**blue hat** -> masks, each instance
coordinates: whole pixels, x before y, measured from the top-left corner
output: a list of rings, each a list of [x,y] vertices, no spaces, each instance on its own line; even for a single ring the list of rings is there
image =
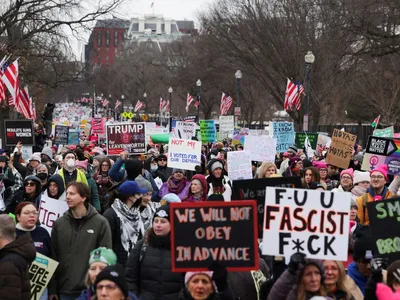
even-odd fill
[[[164,195],[161,200],[165,200],[169,203],[172,203],[181,202],[181,200],[177,195],[173,193],[169,193],[169,194]]]
[[[149,191],[145,189],[141,189],[135,181],[126,181],[120,185],[118,189],[118,190],[121,194],[126,195],[143,194],[148,192]]]

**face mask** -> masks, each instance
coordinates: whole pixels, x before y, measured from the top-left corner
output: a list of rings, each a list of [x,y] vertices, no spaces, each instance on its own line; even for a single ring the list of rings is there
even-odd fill
[[[75,160],[73,159],[69,159],[67,162],[67,168],[71,169],[75,168]]]
[[[151,165],[150,169],[152,170],[150,171],[154,171],[153,172],[158,170],[158,165]]]
[[[37,176],[39,179],[43,181],[44,180],[48,178],[48,175],[45,173],[38,173]]]

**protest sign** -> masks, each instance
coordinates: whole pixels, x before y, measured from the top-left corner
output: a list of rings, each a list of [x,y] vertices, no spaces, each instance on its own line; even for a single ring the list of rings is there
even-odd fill
[[[337,129],[334,129],[332,136],[332,142],[327,152],[326,161],[328,164],[336,166],[340,168],[347,169],[349,165],[352,155],[352,150],[357,140],[357,136]]]
[[[258,228],[259,238],[262,238],[263,227],[264,217],[265,195],[267,185],[268,186],[290,188],[302,188],[300,177],[282,177],[280,178],[266,178],[246,180],[236,180],[232,182],[232,199],[243,200],[255,199],[257,201],[258,221]]]
[[[394,128],[395,127],[391,126],[383,129],[375,129],[373,132],[373,136],[378,137],[386,137],[390,138],[394,137]]]
[[[176,125],[173,135],[174,133],[174,137],[181,139],[186,139],[190,140],[195,136],[196,128],[196,123],[192,122],[188,122],[178,121],[177,120]]]
[[[39,214],[39,220],[42,227],[46,229],[51,236],[51,231],[53,227],[55,221],[66,212],[69,208],[66,201],[59,200],[51,198],[45,193],[43,193],[41,198]]]
[[[150,142],[151,136],[154,132],[153,130],[157,128],[157,124],[154,122],[145,122],[145,142],[147,146]]]
[[[104,134],[105,132],[105,127],[104,118],[93,118],[91,123],[92,133],[93,134]]]
[[[275,160],[276,149],[277,141],[275,138],[266,136],[254,136],[246,135],[244,141],[244,150],[250,153],[251,160],[256,161],[267,161],[274,162]]]
[[[288,257],[297,252],[302,252],[309,258],[325,260],[332,260],[347,261],[348,257],[349,225],[350,203],[352,194],[346,192],[338,193],[334,193],[330,191],[325,191],[285,188],[267,187],[266,191],[264,217],[263,240],[263,254],[267,255]]]
[[[31,156],[32,156],[33,152],[32,146],[27,146],[23,145],[21,148],[21,154],[22,158],[26,161],[28,161]]]
[[[119,155],[122,151],[126,150],[130,154],[142,154],[146,153],[145,136],[145,127],[144,123],[117,123],[113,124],[107,124],[106,129],[107,151],[108,155]]]
[[[400,175],[400,140],[394,139],[385,138],[381,137],[369,136],[366,148],[366,152],[364,156],[362,165],[361,169],[368,171],[374,169],[380,165],[385,164],[388,166],[388,174],[395,175]]]
[[[67,126],[60,125],[56,125],[55,128],[54,144],[57,145],[67,145],[68,143],[69,127]]]
[[[246,128],[234,127],[232,142],[233,145],[235,146],[239,144],[244,145],[244,140],[246,135],[247,136],[249,133],[249,128]]]
[[[250,136],[269,136],[269,131],[264,129],[249,129],[248,134]]]
[[[34,135],[33,124],[32,120],[4,120],[5,136],[5,146],[15,146],[19,141],[24,145],[35,145],[34,139]]]
[[[68,139],[68,144],[71,145],[79,145],[80,141],[79,143],[79,131],[77,130],[69,130]]]
[[[216,140],[216,132],[215,121],[213,120],[200,120],[200,127],[201,141],[204,143],[211,142],[215,142]]]
[[[231,137],[233,133],[234,127],[234,116],[220,116],[219,119],[219,140],[223,140],[223,139]]]
[[[172,272],[181,272],[207,270],[210,265],[215,261],[226,267],[228,271],[246,271],[259,269],[258,255],[257,226],[257,214],[255,201],[236,201],[232,202],[173,203],[170,204]]]
[[[39,300],[44,291],[49,283],[58,265],[58,262],[48,257],[37,252],[35,260],[31,264],[29,268],[30,284],[31,300]]]
[[[329,147],[331,143],[331,137],[328,136],[320,133],[318,134],[317,145],[319,147],[325,147],[325,146]]]
[[[231,181],[236,180],[251,179],[253,178],[252,174],[251,155],[246,151],[228,151],[227,154],[227,162],[229,178]]]
[[[169,132],[174,132],[176,126],[176,122],[179,121],[190,122],[197,123],[198,121],[198,120],[197,116],[189,116],[183,117],[185,116],[181,116],[179,117],[171,117],[170,120],[170,125]]]
[[[277,141],[276,152],[280,153],[284,152],[288,150],[289,146],[293,145],[295,141],[295,137],[294,126],[293,122],[272,122],[272,126],[270,127],[270,131],[272,128],[272,135]]]
[[[372,250],[375,255],[388,258],[390,263],[400,259],[400,238],[399,234],[400,230],[400,225],[399,221],[400,215],[400,197],[389,199],[382,201],[367,202],[368,216],[369,216],[371,233],[374,240],[374,248]]]
[[[201,142],[197,141],[183,139],[179,139],[170,137],[168,147],[168,160],[167,165],[171,168],[178,168],[186,170],[190,170],[194,171],[196,166],[201,164]]]
[[[295,143],[297,147],[302,148],[305,144],[305,140],[307,136],[308,136],[311,146],[311,148],[315,150],[317,146],[318,136],[318,134],[316,133],[310,133],[300,132],[296,132],[295,139]]]

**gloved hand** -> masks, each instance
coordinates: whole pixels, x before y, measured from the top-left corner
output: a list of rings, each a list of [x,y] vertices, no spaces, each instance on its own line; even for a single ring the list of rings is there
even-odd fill
[[[299,266],[301,264],[305,265],[305,259],[306,255],[303,253],[298,252],[296,253],[295,253],[291,256],[290,261],[288,267],[289,272],[293,274],[296,274]]]
[[[212,279],[215,283],[217,287],[220,292],[226,289],[227,285],[227,280],[228,272],[226,268],[218,262],[216,261],[214,261],[209,268],[213,273]]]
[[[371,260],[371,271],[374,273],[381,273],[382,271],[383,270],[387,268],[388,260],[387,258],[380,257],[376,257]]]

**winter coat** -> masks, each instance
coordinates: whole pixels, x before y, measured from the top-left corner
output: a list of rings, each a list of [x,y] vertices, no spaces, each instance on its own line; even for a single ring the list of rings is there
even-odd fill
[[[58,195],[57,193],[56,197],[51,197],[48,193],[48,192],[47,188],[45,192],[48,197],[59,200],[64,201],[66,200],[66,193],[64,184],[63,179],[60,174],[54,174],[48,179],[48,183],[47,186],[49,186],[50,182],[54,182],[57,184],[58,188]]]
[[[19,154],[16,152],[15,151],[13,161],[13,165],[17,171],[21,174],[22,178],[24,178],[31,175],[36,175],[36,170],[35,170],[31,167],[29,163],[28,163],[26,167],[21,164],[20,159],[21,161],[21,155],[23,154]]]
[[[223,185],[225,189],[225,190],[222,195],[223,195],[225,203],[226,202],[230,202],[231,200],[232,192],[232,188],[231,183],[228,177],[229,176],[223,175]],[[206,178],[209,183],[209,185],[208,196],[212,194],[214,194],[213,187],[211,181],[210,183],[208,179],[210,176],[210,175],[206,177]]]
[[[165,183],[168,179],[171,175],[172,177],[172,171],[173,169],[166,166],[164,167],[160,167],[159,165],[157,172],[159,178]]]
[[[360,273],[358,269],[357,264],[354,262],[350,264],[348,268],[348,274],[358,287],[361,291],[363,295],[364,294],[366,285],[368,278]]]
[[[106,173],[102,173],[101,175],[98,171],[92,176],[95,181],[97,185],[100,203],[102,213],[106,210],[109,201],[110,195],[110,194],[116,185],[116,181],[115,183],[108,174],[108,172]]]
[[[0,299],[17,300],[23,300],[30,299],[30,287],[29,266],[35,258],[36,254],[36,250],[32,240],[29,234],[20,237],[8,244],[0,250]]]
[[[95,290],[94,292],[93,287],[89,287],[88,289],[82,291],[80,295],[76,300],[90,300],[94,298],[92,298],[95,294]],[[133,293],[129,292],[127,300],[139,300]]]
[[[75,169],[72,174],[72,176],[69,176],[69,172],[63,168],[58,171],[58,174],[62,177],[64,184],[65,187],[69,185],[67,184],[73,181],[85,183],[89,187],[88,182],[86,178],[86,176],[81,170]],[[71,180],[66,179],[66,177],[73,177],[69,179]]]
[[[91,200],[90,201],[91,205],[94,206],[100,213],[101,209],[100,200],[98,191],[98,187],[95,181],[90,175],[88,172],[86,175],[86,177],[90,191]]]
[[[94,207],[88,204],[86,215],[79,219],[74,219],[70,209],[61,217],[56,220],[51,233],[51,237],[54,251],[53,257],[59,264],[53,277],[54,280],[49,288],[49,294],[54,294],[58,293],[70,295],[79,295],[82,290],[85,289],[84,280],[91,251],[99,247],[112,248],[112,243],[110,227],[106,219],[98,213]]]
[[[207,199],[208,189],[208,185],[207,181],[204,176],[200,174],[197,174],[192,177],[190,182],[194,180],[195,179],[199,180],[201,182],[203,190],[203,193],[199,201],[206,201]],[[181,201],[183,202],[193,202],[193,194],[192,194],[190,186],[189,185],[188,193],[186,197]]]
[[[11,169],[10,169],[6,166],[4,169],[0,170],[0,175],[3,175],[2,180],[0,177],[0,186],[1,184],[2,182],[4,185],[4,192],[1,194],[0,192],[0,199],[3,199],[5,206],[8,205],[13,195],[13,191],[12,188],[16,183],[14,175]],[[0,187],[0,191],[2,188]]]
[[[168,185],[168,181],[164,183],[163,184],[160,189],[158,195],[160,199],[167,194],[171,193],[173,192],[169,191]],[[179,194],[176,195],[182,200],[185,199],[188,193],[190,185],[190,183],[191,182],[187,181],[185,186]]]
[[[26,201],[28,201],[36,205],[37,203],[37,199],[40,198],[41,190],[42,189],[40,181],[36,176],[29,176],[25,178],[24,182],[26,182],[29,180],[35,182],[36,186],[36,192],[35,194],[30,196],[31,195],[26,194],[24,189],[23,189],[19,191],[14,194],[6,208],[6,213],[10,213],[14,214],[16,208],[19,203]]]
[[[388,188],[389,188],[389,191],[396,195],[400,195],[400,176],[395,176],[393,180],[390,184]]]
[[[171,254],[170,247],[170,236],[156,236],[152,228],[147,233],[147,241],[145,244],[143,240],[139,241],[129,256],[126,268],[126,277],[128,282],[129,290],[139,297],[142,300],[176,300],[180,292],[184,286],[184,274],[180,273],[172,272]]]
[[[16,230],[17,236],[22,236],[26,234],[30,234],[31,238],[33,241],[37,252],[42,254],[48,257],[52,257],[52,247],[50,235],[46,229],[38,225],[37,225],[35,229],[31,231],[26,231],[21,228],[22,227],[18,228],[19,225],[17,223],[17,228]]]

